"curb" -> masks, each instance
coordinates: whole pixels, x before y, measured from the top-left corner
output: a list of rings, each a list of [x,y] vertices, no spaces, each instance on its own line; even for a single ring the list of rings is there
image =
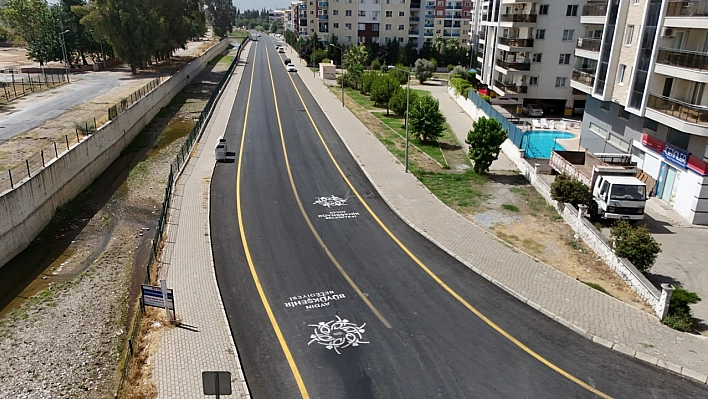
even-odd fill
[[[396,209],[375,183],[371,176],[349,145],[340,135],[341,140],[377,192],[392,211],[414,230],[470,269],[482,277],[510,294],[519,300],[572,331],[590,340],[610,349],[690,379],[705,385],[708,385],[708,376],[683,367],[634,350],[627,346],[610,341],[591,333],[544,308],[513,290],[484,272],[471,265],[441,244],[423,230],[416,226]],[[314,95],[308,84],[301,78],[303,83],[322,110],[327,119],[339,136],[339,131],[328,113],[324,109],[322,101]],[[521,251],[532,258],[536,258]],[[485,233],[489,235],[486,230],[482,229]]]

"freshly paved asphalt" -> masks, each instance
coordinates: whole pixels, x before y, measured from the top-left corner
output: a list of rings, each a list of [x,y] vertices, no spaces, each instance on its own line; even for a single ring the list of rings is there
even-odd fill
[[[394,214],[376,192],[297,75],[287,73],[271,39],[265,37],[252,46],[225,134],[235,162],[216,165],[211,187],[211,235],[217,279],[251,394],[257,398],[309,397],[318,398],[385,398],[594,397],[598,396],[560,373],[565,373],[611,397],[706,397],[706,388],[590,342],[540,314],[481,277],[418,234]],[[297,297],[326,293],[326,306],[308,309]],[[345,200],[346,205],[325,207],[317,199],[334,196]],[[322,136],[324,147],[291,81],[291,76]],[[481,312],[497,329],[473,313],[466,304]],[[537,357],[525,352],[519,345],[528,347]],[[516,343],[501,334],[500,329],[511,335]],[[538,357],[548,360],[553,368],[543,364]],[[338,264],[357,288],[348,282]],[[322,345],[328,337],[331,348]],[[298,74],[310,72],[302,67]]]

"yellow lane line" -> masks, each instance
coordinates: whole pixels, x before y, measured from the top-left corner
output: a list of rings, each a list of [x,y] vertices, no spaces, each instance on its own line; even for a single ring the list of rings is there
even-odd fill
[[[556,372],[585,389],[602,398],[611,399],[611,397],[572,375],[554,364],[537,353],[515,338],[488,318],[465,300],[454,290],[445,283],[421,261],[393,234],[368,205],[344,173],[327,145],[292,77],[288,75],[307,114],[319,138],[330,158],[342,177],[355,195],[373,218],[397,245],[423,270],[437,283],[464,306],[488,325],[515,345],[534,358]]]
[[[344,269],[331,252],[318,233],[307,214],[302,204],[295,184],[290,165],[278,106],[275,85],[272,85],[277,118],[281,139],[281,143],[291,188],[295,197],[301,213],[309,227],[312,233],[329,258],[345,279],[358,295],[382,323],[388,328],[393,328],[390,324],[360,289]],[[266,52],[268,59],[268,65],[271,81],[273,81],[270,59],[268,53]]]
[[[241,202],[241,167],[243,156],[250,103],[254,74],[256,67],[256,54],[254,54],[251,77],[244,121],[238,159],[237,172],[236,190],[237,212],[239,227],[242,243],[251,274],[264,307],[270,321],[298,386],[301,395],[303,399],[309,399],[309,395],[303,381],[293,357],[290,351],[262,287],[247,243],[245,230],[243,222]],[[256,44],[254,51],[258,52],[258,44]]]

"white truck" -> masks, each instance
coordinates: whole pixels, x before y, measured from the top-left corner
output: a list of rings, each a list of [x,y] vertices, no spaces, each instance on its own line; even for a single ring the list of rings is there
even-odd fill
[[[588,209],[589,218],[593,221],[603,219],[626,220],[632,223],[643,219],[646,202],[646,184],[636,177],[638,170],[629,164],[629,156],[622,154],[594,154],[578,151],[552,151],[550,166],[559,173],[581,181],[589,187],[592,193],[592,201]]]

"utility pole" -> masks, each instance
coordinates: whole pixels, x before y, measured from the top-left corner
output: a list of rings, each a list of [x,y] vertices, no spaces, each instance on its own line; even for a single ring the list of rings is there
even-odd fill
[[[69,32],[69,30],[63,30],[63,22],[62,24],[60,20],[60,25],[62,32],[60,33],[62,41],[62,50],[64,62],[65,71],[67,82],[68,83],[70,83],[69,72],[68,60],[66,47],[65,42],[65,33]]]

